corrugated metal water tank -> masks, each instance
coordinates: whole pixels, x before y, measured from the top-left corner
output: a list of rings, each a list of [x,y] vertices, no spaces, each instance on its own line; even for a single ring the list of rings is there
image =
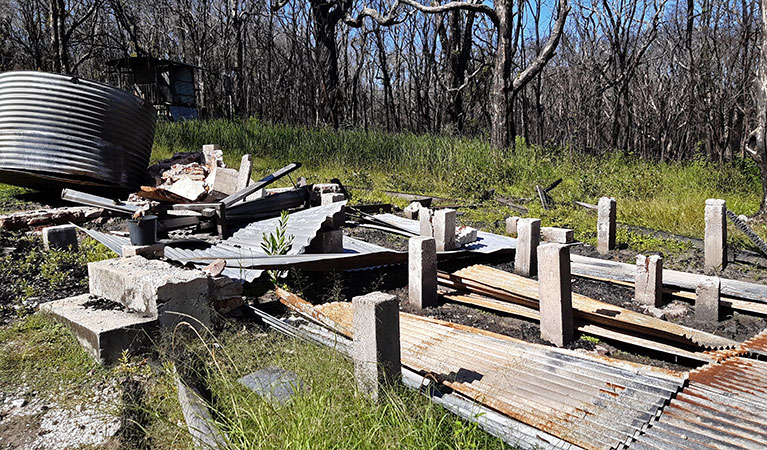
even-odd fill
[[[151,152],[155,129],[156,111],[151,105],[125,91],[86,79],[49,73],[25,71],[0,73],[0,182],[41,189],[71,186],[99,186],[135,189],[144,182]]]

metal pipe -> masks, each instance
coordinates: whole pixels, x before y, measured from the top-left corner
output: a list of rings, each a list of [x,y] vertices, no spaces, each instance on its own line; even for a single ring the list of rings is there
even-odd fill
[[[61,198],[64,200],[110,210],[131,215],[139,211],[137,206],[126,204],[119,201],[66,188],[61,191]]]

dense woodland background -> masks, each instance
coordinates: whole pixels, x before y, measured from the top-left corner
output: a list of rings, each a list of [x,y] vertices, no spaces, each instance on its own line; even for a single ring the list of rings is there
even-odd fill
[[[460,2],[462,8],[427,14],[412,7],[413,1],[371,0],[367,4],[354,0],[105,0],[0,0],[0,71],[25,69],[59,72],[105,80],[105,60],[130,55],[144,55],[181,60],[204,68],[198,77],[198,97],[204,117],[256,117],[263,121],[331,127],[489,136],[492,110],[489,98],[497,55],[498,19],[482,10],[494,8],[510,20],[506,37],[509,73],[517,77],[540,52],[563,12],[556,0],[434,1],[427,5],[435,12]],[[622,151],[653,159],[676,160],[704,156],[717,162],[743,156],[744,141],[757,120],[755,83],[761,35],[759,3],[754,0],[588,0],[572,2],[557,49],[542,71],[520,89],[509,91],[510,141],[517,135],[534,144],[566,146],[576,152]]]

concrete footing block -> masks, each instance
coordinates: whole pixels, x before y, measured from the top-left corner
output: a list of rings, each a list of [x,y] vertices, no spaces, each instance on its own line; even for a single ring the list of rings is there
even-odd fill
[[[196,326],[200,323],[206,326],[210,325],[210,297],[208,276],[201,271],[179,268],[163,261],[149,260],[142,257],[129,257],[96,262],[88,264],[90,293],[119,303],[145,316],[159,318],[161,326],[173,326],[178,322],[187,320]],[[179,315],[178,313],[193,316],[197,321]]]
[[[43,228],[42,232],[43,242],[46,249],[61,249],[78,250],[78,244],[76,232],[77,228],[75,225],[68,224],[66,225],[62,225]]]
[[[509,235],[513,235],[517,234],[517,228],[518,222],[521,218],[517,216],[511,216],[513,217],[508,217],[505,222],[506,228],[506,233]]]
[[[418,219],[419,215],[419,211],[424,207],[420,203],[416,202],[412,202],[403,210],[404,216],[409,219]]]
[[[719,277],[702,277],[696,289],[695,316],[696,320],[700,322],[717,323],[720,319],[720,303],[721,281]]]
[[[103,364],[110,364],[116,362],[120,357],[123,350],[136,351],[148,342],[149,335],[157,325],[156,319],[144,317],[127,311],[123,308],[109,308],[109,302],[99,301],[97,297],[87,294],[50,302],[40,305],[40,310],[52,314],[55,318],[69,327],[85,350],[97,361]]]
[[[425,207],[419,210],[418,217],[420,228],[419,236],[430,237],[434,237],[433,221],[434,219],[434,211],[433,211]]]
[[[343,253],[343,231],[339,229],[337,230],[330,230],[318,232],[305,252],[312,254],[337,253]]]
[[[427,307],[437,306],[438,302],[437,289],[437,263],[436,244],[434,239],[429,237],[414,237],[409,239],[409,254],[408,258],[409,270],[408,280],[409,282],[409,303],[413,306],[420,309]]]
[[[452,209],[442,209],[437,211],[434,213],[433,224],[433,233],[436,244],[436,248],[438,252],[454,250],[456,247],[456,211]]]
[[[385,384],[399,381],[401,376],[399,309],[398,301],[394,295],[387,294],[380,292],[375,292],[353,298],[353,354],[355,377],[359,391],[376,402],[382,394],[382,389]]]
[[[322,193],[320,196],[320,202],[321,206],[323,206],[338,202],[345,201],[345,196],[341,193],[334,193]]]
[[[704,255],[704,268],[710,271],[724,269],[727,264],[727,238],[726,215],[726,201],[718,199],[706,199],[705,214]]]
[[[617,220],[616,205],[616,199],[608,197],[603,197],[599,199],[598,206],[597,237],[597,249],[600,254],[608,254],[610,250],[614,250],[616,243]]]
[[[161,243],[156,243],[154,244],[141,246],[127,245],[123,245],[122,250],[122,257],[127,257],[140,256],[149,259],[159,259],[164,257],[164,253],[165,245]]]
[[[643,255],[637,255],[636,260],[635,289],[635,298],[638,303],[658,307],[662,306],[663,302],[662,296],[663,292],[662,272],[663,270],[663,258],[658,255],[645,256]]]
[[[539,300],[541,338],[556,345],[561,347],[572,341],[574,337],[574,332],[571,285],[570,256],[569,247],[562,244],[550,243],[541,245],[537,249],[537,253],[539,268]]]
[[[515,252],[515,273],[522,276],[529,277],[537,274],[537,250],[540,240],[540,229],[541,219],[528,218],[526,219],[520,219],[517,224],[517,244]]]
[[[548,242],[566,244],[574,242],[574,230],[570,229],[553,227],[541,227],[541,236],[544,241]]]

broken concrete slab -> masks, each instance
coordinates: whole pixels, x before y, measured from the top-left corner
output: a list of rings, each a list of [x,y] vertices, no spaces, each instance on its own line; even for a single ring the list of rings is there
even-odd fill
[[[178,268],[164,261],[150,260],[140,257],[131,257],[101,261],[88,264],[90,293],[115,301],[148,317],[158,317],[162,326],[172,326],[185,319],[176,313],[190,314],[205,325],[210,325],[210,297],[208,277],[202,271]]]
[[[237,381],[256,393],[274,406],[278,407],[289,403],[295,395],[306,389],[305,385],[295,372],[290,371],[277,367],[267,367],[244,376]]]
[[[44,227],[42,233],[43,242],[46,249],[59,249],[78,250],[78,243],[76,231],[77,227],[72,224]]]
[[[207,192],[204,182],[199,181],[195,181],[189,178],[183,178],[164,189],[176,195],[193,202],[200,200]]]
[[[118,360],[124,350],[133,351],[137,350],[146,342],[149,335],[158,323],[154,317],[147,317],[128,311],[116,304],[112,305],[90,294],[83,294],[78,296],[50,302],[40,305],[40,310],[51,314],[71,329],[78,341],[92,357],[101,363],[109,364]]]
[[[209,174],[205,181],[208,187],[209,192],[214,196],[220,197],[222,198],[234,194],[237,190],[239,175],[236,169],[217,167]]]

